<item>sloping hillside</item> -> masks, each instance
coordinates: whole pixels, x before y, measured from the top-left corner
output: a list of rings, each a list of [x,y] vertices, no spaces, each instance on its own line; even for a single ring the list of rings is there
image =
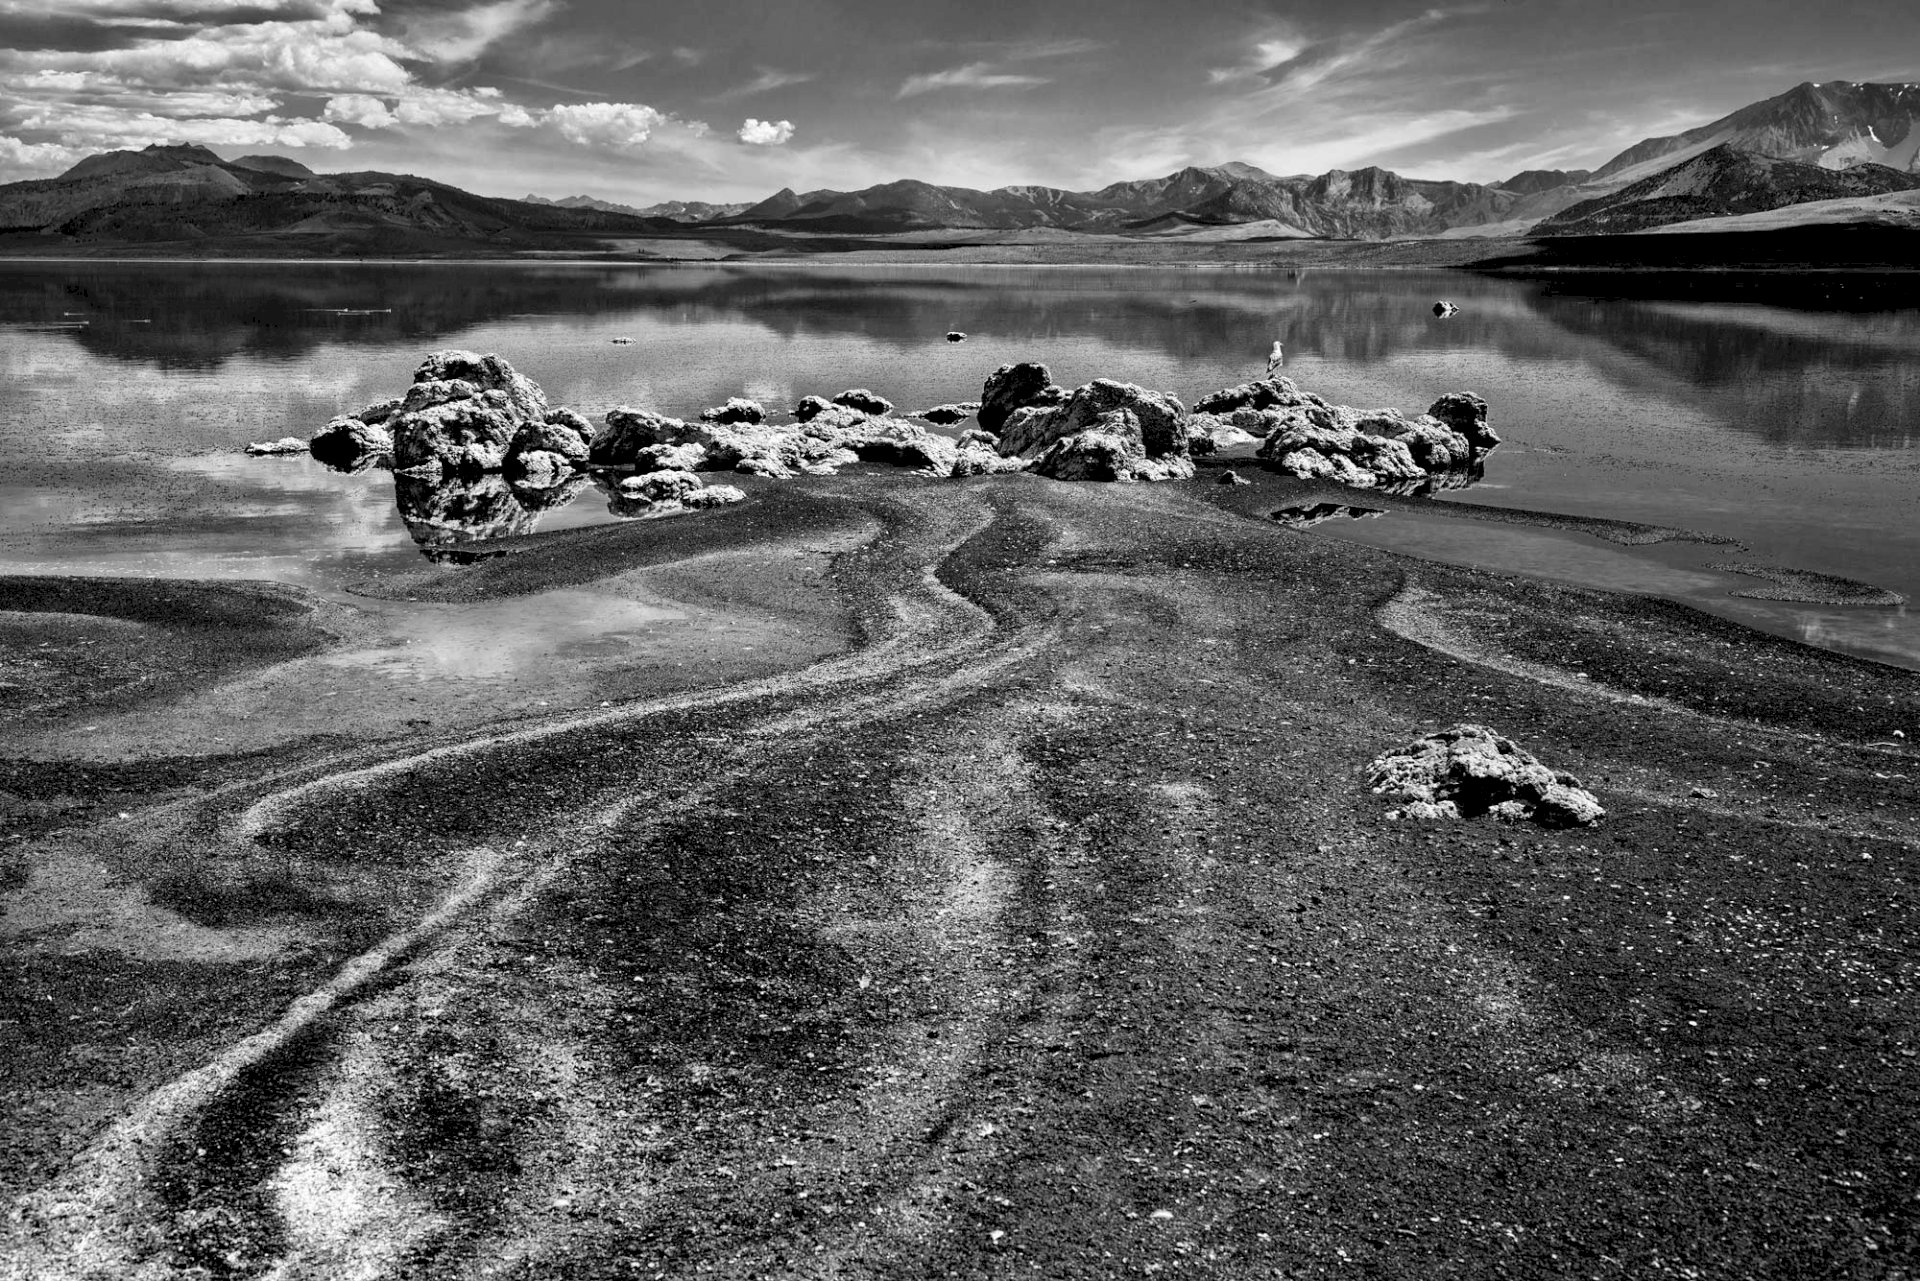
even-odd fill
[[[1724,144],[1602,197],[1575,204],[1541,223],[1536,231],[1545,235],[1590,235],[1635,232],[1676,222],[1760,212],[1807,202],[1866,196],[1920,188],[1920,177],[1877,165],[1858,165],[1841,171],[1757,155]]]
[[[228,163],[206,148],[153,146],[137,152],[112,152],[87,158],[58,178],[0,186],[0,234],[13,241],[25,236],[74,246],[321,237],[342,252],[443,252],[463,246],[535,247],[552,242],[592,246],[598,237],[679,231],[680,223],[591,209],[563,208],[481,196],[419,177],[375,172],[317,175],[295,162],[259,155]]]

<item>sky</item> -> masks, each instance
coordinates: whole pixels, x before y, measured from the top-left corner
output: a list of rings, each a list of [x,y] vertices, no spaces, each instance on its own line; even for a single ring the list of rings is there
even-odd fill
[[[0,0],[0,181],[50,176],[98,150],[197,141],[226,156],[279,153],[326,173],[370,169],[420,174],[494,196],[589,194],[623,202],[758,200],[783,187],[852,189],[905,177],[976,188],[1036,184],[1080,190],[1236,159],[1285,175],[1377,164],[1414,177],[1492,181],[1529,168],[1593,167],[1640,139],[1686,130],[1806,80],[1920,81],[1920,6],[1909,0],[1475,0],[1459,3],[1124,0],[678,0]]]

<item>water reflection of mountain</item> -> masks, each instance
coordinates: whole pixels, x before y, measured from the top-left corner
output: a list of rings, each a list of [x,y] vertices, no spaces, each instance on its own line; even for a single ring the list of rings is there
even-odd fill
[[[1658,378],[1661,387],[1731,427],[1783,443],[1902,446],[1915,395],[1904,358],[1920,339],[1920,311],[1861,311],[1851,296],[1784,280],[1767,292],[1768,306],[1689,303],[1646,297],[1646,284],[1602,276],[1543,283],[1445,272],[1215,272],[1085,269],[634,267],[385,263],[300,265],[37,264],[0,268],[0,321],[39,323],[82,311],[95,323],[62,336],[103,357],[164,368],[216,368],[237,356],[295,356],[325,345],[430,348],[478,326],[539,312],[575,322],[749,323],[779,338],[851,336],[904,353],[926,346],[954,327],[1041,340],[1091,333],[1111,345],[1198,361],[1284,339],[1289,354],[1362,366],[1418,351],[1491,350],[1512,358],[1586,363],[1625,387]],[[1436,296],[1459,303],[1460,315],[1436,322],[1428,308]]]

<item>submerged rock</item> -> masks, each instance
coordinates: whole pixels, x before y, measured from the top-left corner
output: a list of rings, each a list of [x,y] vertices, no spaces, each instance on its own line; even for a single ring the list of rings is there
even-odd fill
[[[1066,390],[1053,383],[1048,367],[1033,361],[999,367],[984,382],[982,402],[977,412],[979,427],[998,434],[1012,413],[1023,408],[1056,405],[1066,398]]]
[[[1327,502],[1283,506],[1270,514],[1273,520],[1291,529],[1304,530],[1330,520],[1345,519],[1353,520],[1377,518],[1386,515],[1385,509]]]
[[[1531,821],[1547,827],[1589,826],[1598,823],[1606,812],[1572,775],[1550,769],[1508,739],[1481,725],[1458,724],[1377,757],[1370,765],[1369,785],[1374,793],[1404,804],[1388,817],[1459,819],[1488,814],[1508,822]]]
[[[729,424],[741,423],[756,424],[764,422],[766,418],[765,408],[758,402],[750,399],[735,397],[729,399],[724,405],[703,410],[700,416],[702,421]]]
[[[919,412],[914,416],[939,425],[949,425],[963,421],[974,414],[980,407],[980,402],[962,402],[939,405]]]
[[[854,409],[867,414],[876,416],[888,414],[893,407],[891,402],[866,388],[854,388],[843,391],[831,398],[832,403]]]
[[[391,434],[385,427],[356,416],[343,415],[333,419],[308,442],[308,450],[315,459],[336,470],[359,471],[372,466],[390,465],[393,446]],[[391,417],[391,408],[381,416],[382,423]]]
[[[794,407],[792,415],[797,422],[805,423],[833,407],[833,402],[819,395],[809,395],[802,398]]]
[[[258,456],[289,455],[309,452],[309,445],[307,441],[297,437],[290,436],[267,442],[251,442],[244,447],[244,452],[249,455]]]

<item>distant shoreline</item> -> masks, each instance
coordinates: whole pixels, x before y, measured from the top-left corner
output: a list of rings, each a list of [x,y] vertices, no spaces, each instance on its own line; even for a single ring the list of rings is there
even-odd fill
[[[1908,277],[1920,272],[1920,231],[1876,226],[1829,226],[1674,236],[1632,235],[1580,237],[1369,241],[1300,240],[1204,242],[1090,238],[1085,243],[930,241],[924,232],[909,240],[887,237],[794,238],[772,246],[731,246],[723,234],[647,239],[643,247],[583,249],[576,246],[497,253],[421,253],[343,250],[297,253],[277,238],[254,252],[228,239],[202,254],[176,242],[167,253],[136,245],[101,245],[92,253],[47,245],[48,252],[19,252],[25,246],[0,244],[0,263],[296,264],[445,265],[542,264],[556,266],[874,266],[1277,271],[1346,270],[1455,270],[1510,276],[1697,274],[1702,275]]]

